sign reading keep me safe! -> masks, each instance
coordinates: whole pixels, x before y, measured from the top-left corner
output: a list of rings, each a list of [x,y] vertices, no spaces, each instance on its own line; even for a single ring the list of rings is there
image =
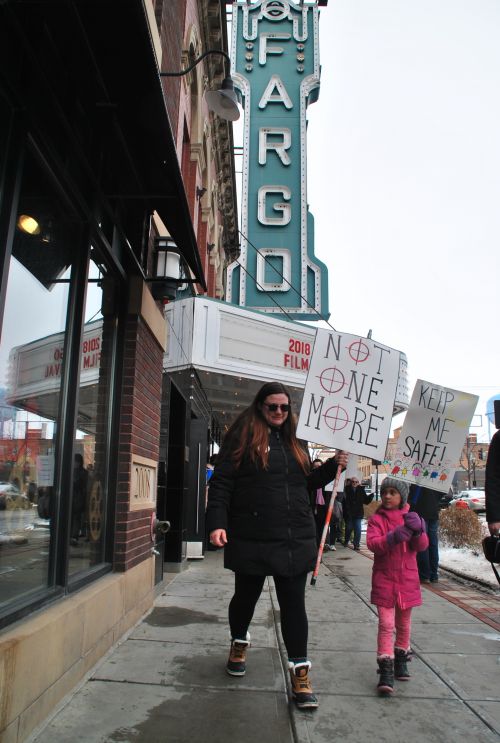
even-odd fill
[[[410,404],[391,464],[390,474],[396,477],[446,493],[451,486],[453,478],[478,400],[477,396],[421,380],[417,380]]]
[[[297,434],[299,438],[375,459],[384,460],[390,429],[399,370],[400,352],[367,338],[333,331],[317,330],[316,337],[299,418]]]

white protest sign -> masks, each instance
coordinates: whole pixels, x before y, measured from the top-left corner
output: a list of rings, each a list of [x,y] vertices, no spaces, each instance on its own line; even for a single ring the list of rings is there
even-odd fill
[[[447,492],[451,486],[454,474],[478,400],[477,396],[421,380],[417,380],[401,433],[395,448],[391,465],[390,475],[440,491]]]
[[[318,329],[309,368],[298,424],[297,435],[305,440],[380,460],[384,460],[392,418],[400,361],[400,352],[369,339],[340,332]]]

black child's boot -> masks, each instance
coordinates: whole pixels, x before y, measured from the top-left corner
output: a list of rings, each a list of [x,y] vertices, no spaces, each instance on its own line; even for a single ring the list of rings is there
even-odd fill
[[[396,679],[398,680],[405,681],[409,680],[411,676],[408,670],[407,663],[411,661],[412,656],[410,650],[406,650],[399,648],[395,648],[394,673]]]
[[[377,658],[378,668],[378,673],[380,676],[377,686],[377,691],[382,694],[392,694],[394,689],[394,659],[387,657]]]

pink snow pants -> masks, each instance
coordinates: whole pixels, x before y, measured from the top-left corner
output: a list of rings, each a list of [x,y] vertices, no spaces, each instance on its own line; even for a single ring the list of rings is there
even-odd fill
[[[394,657],[394,647],[406,650],[410,649],[411,617],[411,608],[403,609],[396,606],[392,608],[377,606],[379,621],[378,627],[377,648],[377,657],[385,656]]]

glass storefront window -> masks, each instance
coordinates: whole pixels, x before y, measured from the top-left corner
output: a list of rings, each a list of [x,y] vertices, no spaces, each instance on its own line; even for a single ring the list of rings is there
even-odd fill
[[[16,228],[10,261],[0,348],[0,612],[9,602],[29,598],[30,594],[47,587],[52,580],[49,570],[51,518],[54,508],[58,425],[70,273],[74,251],[74,227],[33,155],[28,155],[24,169]]]
[[[0,348],[0,619],[36,600],[43,600],[48,590],[78,586],[91,570],[106,563],[106,538],[114,363],[117,328],[114,295],[116,285],[98,248],[84,244],[81,221],[71,219],[68,205],[64,203],[34,153],[28,152],[24,165],[5,297]],[[87,265],[85,294],[71,289]],[[73,437],[73,461],[61,461],[62,452],[69,452],[65,430]],[[69,318],[81,317],[84,325],[80,342],[79,323],[69,329]],[[84,306],[77,307],[77,297],[85,296]],[[74,371],[65,365],[79,365]],[[72,411],[76,409],[76,428]],[[78,379],[76,386],[68,381]]]
[[[114,355],[115,331],[115,319],[113,314],[106,313],[113,290],[113,282],[97,252],[93,248],[89,267],[85,308],[85,318],[81,352],[77,429],[74,447],[75,455],[73,478],[69,567],[70,576],[104,562],[107,496],[108,488],[107,477],[108,465],[110,412],[109,408],[112,390],[112,366]]]

